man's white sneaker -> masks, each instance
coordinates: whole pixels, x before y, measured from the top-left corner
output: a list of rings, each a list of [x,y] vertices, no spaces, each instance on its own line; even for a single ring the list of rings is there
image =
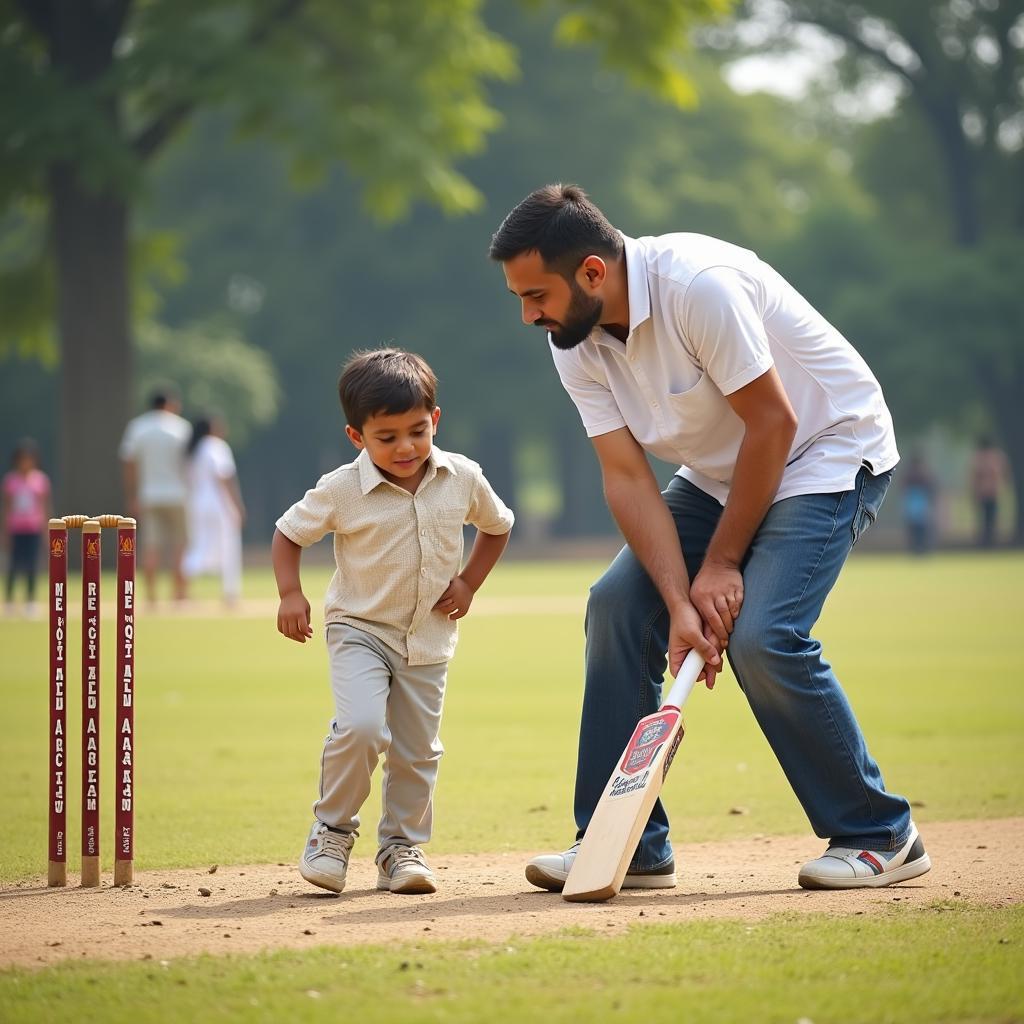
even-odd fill
[[[298,866],[301,877],[317,886],[340,894],[344,889],[349,858],[357,833],[349,833],[331,829],[317,820],[312,827]]]
[[[378,875],[377,888],[395,893],[406,894],[423,894],[436,892],[436,880],[419,847],[400,844],[392,844],[382,849],[377,855]]]
[[[891,852],[870,851],[841,847],[829,847],[822,856],[804,864],[798,875],[799,885],[806,889],[845,889],[867,887],[882,887],[917,877],[930,870],[931,862],[916,828],[912,823],[910,835],[898,850]]]
[[[578,850],[580,844],[578,840],[568,850],[557,854],[541,855],[532,859],[525,868],[526,879],[535,886],[554,892],[561,892]],[[674,888],[677,883],[674,860],[670,860],[667,864],[648,870],[630,869],[625,876],[622,888],[649,889]]]

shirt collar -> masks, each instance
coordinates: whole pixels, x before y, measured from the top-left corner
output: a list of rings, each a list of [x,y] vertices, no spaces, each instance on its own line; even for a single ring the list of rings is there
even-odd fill
[[[629,312],[629,335],[631,336],[638,326],[651,317],[651,306],[647,266],[646,251],[642,242],[620,232],[624,245],[624,251]],[[589,339],[597,344],[608,346],[621,350],[623,343],[603,329],[595,329]]]
[[[374,463],[370,457],[368,452],[364,447],[356,460],[358,468],[361,492],[365,496],[381,484],[391,484]],[[438,469],[444,469],[452,475],[456,475],[456,469],[453,461],[448,453],[436,447],[432,447],[431,453],[424,478],[421,482],[421,487],[434,477]]]
[[[639,325],[650,318],[651,310],[646,251],[642,242],[623,234],[629,308],[629,331],[631,335]]]

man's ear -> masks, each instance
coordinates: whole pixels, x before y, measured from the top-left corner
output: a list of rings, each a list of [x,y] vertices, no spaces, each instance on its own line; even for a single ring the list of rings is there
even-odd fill
[[[603,284],[607,276],[607,265],[601,257],[595,254],[590,254],[582,261],[576,272],[577,283],[586,290],[597,291]]]
[[[362,450],[365,446],[361,433],[346,423],[345,431],[348,437],[351,442],[357,449]]]

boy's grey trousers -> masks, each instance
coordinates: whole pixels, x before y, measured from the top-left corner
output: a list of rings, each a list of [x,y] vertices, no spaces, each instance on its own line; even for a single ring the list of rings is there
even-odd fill
[[[314,816],[329,827],[352,831],[360,825],[359,811],[370,792],[371,776],[382,752],[385,756],[382,796],[383,811],[377,831],[380,848],[395,842],[412,845],[424,843],[431,837],[432,799],[442,747],[439,731],[448,663],[413,666],[377,637],[344,623],[327,626],[327,642],[335,715],[321,755],[320,797],[314,804]]]

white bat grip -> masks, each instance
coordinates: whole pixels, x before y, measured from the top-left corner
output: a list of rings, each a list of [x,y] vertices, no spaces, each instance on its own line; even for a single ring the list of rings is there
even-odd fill
[[[696,649],[692,649],[684,660],[676,676],[670,691],[662,703],[681,709],[689,696],[704,665],[704,660]]]

